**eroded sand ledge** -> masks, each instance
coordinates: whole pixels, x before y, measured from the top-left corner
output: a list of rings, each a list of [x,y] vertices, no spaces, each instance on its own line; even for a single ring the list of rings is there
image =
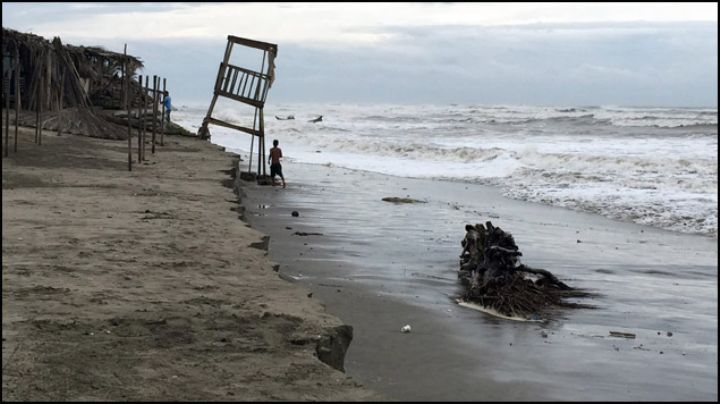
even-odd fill
[[[32,143],[33,129],[22,128],[17,153],[3,160],[2,182],[3,326],[3,400],[373,400],[379,397],[317,358],[318,343],[344,328],[339,319],[326,313],[321,303],[308,296],[308,290],[280,279],[264,250],[250,247],[264,236],[240,221],[231,168],[236,156],[208,142],[182,137],[166,137],[166,142],[142,164],[133,163],[133,172],[127,172],[127,151],[125,142],[65,135],[44,135],[42,147]]]

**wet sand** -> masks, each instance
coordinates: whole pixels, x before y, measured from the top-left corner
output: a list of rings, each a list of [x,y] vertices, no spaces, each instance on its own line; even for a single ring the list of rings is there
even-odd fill
[[[317,298],[309,297],[308,290],[280,279],[264,249],[250,247],[261,242],[263,235],[239,220],[231,173],[235,156],[210,143],[192,138],[168,136],[153,156],[147,146],[147,162],[133,165],[133,172],[127,172],[127,142],[44,133],[42,147],[32,143],[33,129],[22,128],[17,154],[2,160],[2,251],[3,257],[2,332],[3,400],[42,401],[159,401],[372,400],[381,397],[317,358],[317,347],[337,347],[322,343],[344,324],[336,317],[325,312]]]
[[[271,236],[269,252],[283,276],[312,290],[326,304],[327,310],[355,328],[355,337],[346,357],[346,372],[392,400],[717,400],[717,239],[677,233],[609,220],[599,216],[504,198],[497,189],[478,185],[394,177],[330,167],[288,163],[282,164],[289,188],[268,188],[245,183],[241,199],[250,225]],[[528,265],[548,269],[569,285],[584,288],[599,294],[582,302],[596,305],[596,309],[567,310],[541,324],[503,320],[457,306],[452,299],[459,291],[456,273],[465,224],[488,221],[512,233],[523,254],[521,260]],[[416,198],[427,203],[393,204],[380,200],[391,196]],[[609,331],[635,333],[636,339],[610,337]],[[406,324],[413,326],[410,334],[399,331]],[[301,236],[295,232],[323,234]]]

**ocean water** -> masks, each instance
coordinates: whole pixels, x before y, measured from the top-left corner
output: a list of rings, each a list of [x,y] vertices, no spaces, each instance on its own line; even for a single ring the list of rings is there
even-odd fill
[[[407,177],[469,182],[498,187],[507,197],[557,206],[679,232],[696,233],[717,237],[718,122],[717,108],[556,107],[459,105],[270,104],[265,109],[268,149],[272,139],[279,139],[285,161],[333,166]],[[212,142],[246,155],[251,145],[250,135],[211,125]],[[181,105],[173,114],[174,121],[194,131],[200,126],[207,107]],[[253,119],[239,108],[219,107],[212,115],[229,122],[247,125]],[[319,115],[323,116],[323,122],[308,122]],[[288,115],[293,115],[295,120],[277,120]]]

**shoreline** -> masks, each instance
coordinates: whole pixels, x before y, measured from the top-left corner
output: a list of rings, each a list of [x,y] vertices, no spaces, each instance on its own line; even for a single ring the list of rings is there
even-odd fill
[[[306,289],[280,279],[265,251],[250,246],[262,243],[263,235],[237,219],[237,197],[233,192],[232,166],[238,156],[208,142],[184,137],[166,136],[166,143],[143,164],[133,163],[133,171],[128,173],[126,142],[68,135],[45,135],[41,147],[32,142],[33,128],[21,128],[18,152],[3,160],[3,400],[371,400],[381,397],[318,359],[316,351],[338,355],[344,323],[326,312],[317,299],[308,298]]]
[[[717,397],[715,360],[717,353],[716,316],[717,247],[710,236],[683,233],[609,219],[596,215],[538,203],[506,199],[498,190],[487,186],[405,178],[333,167],[290,163],[284,166],[288,189],[261,187],[247,183],[242,201],[250,225],[271,236],[269,252],[286,278],[308,287],[327,304],[328,310],[356,328],[356,339],[348,350],[347,373],[393,400],[590,400],[705,399]],[[458,289],[455,265],[465,222],[489,220],[514,234],[527,265],[548,269],[568,284],[601,294],[586,302],[600,306],[597,310],[568,310],[554,320],[540,324],[508,322],[457,306],[451,298]],[[395,205],[380,200],[391,195],[428,201],[422,204]],[[609,330],[637,333],[636,340],[619,341],[607,335]],[[410,323],[411,333],[401,333],[400,328]],[[553,369],[553,364],[564,364],[565,370]],[[296,219],[289,214],[294,209],[301,214]],[[300,236],[294,232],[322,234]]]
[[[478,186],[493,189],[505,198],[521,203],[534,204],[545,207],[565,210],[578,213],[598,216],[604,219],[624,224],[639,226],[658,231],[664,231],[680,235],[699,236],[717,240],[719,236],[716,228],[714,232],[707,233],[701,232],[685,232],[677,230],[649,224],[635,222],[631,220],[620,217],[604,215],[596,211],[578,209],[571,207],[530,200],[510,197],[504,194],[505,191],[501,185],[495,184],[488,184],[481,181],[475,181],[466,179],[447,177],[426,177],[398,176],[381,172],[356,168],[350,168],[334,165],[330,165],[317,163],[297,162],[291,160],[287,163],[302,166],[304,165],[340,169],[371,175],[384,176],[401,180],[415,180],[422,181],[445,182],[463,185]],[[247,151],[230,147],[222,146],[246,159]],[[212,143],[219,145],[219,143]]]

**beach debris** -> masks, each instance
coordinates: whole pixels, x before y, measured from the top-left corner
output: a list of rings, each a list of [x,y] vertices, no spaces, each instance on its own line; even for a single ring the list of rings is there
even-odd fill
[[[257,180],[257,174],[253,172],[247,171],[242,171],[244,172],[240,172],[240,179],[247,181],[252,182]]]
[[[278,120],[293,120],[296,118],[292,115],[288,115],[287,117],[284,118],[280,117],[279,118],[276,114],[275,117]]]
[[[609,331],[609,336],[614,337],[618,337],[630,339],[634,339],[636,338],[636,334],[617,331]]]
[[[423,201],[419,200],[410,198],[394,197],[384,197],[381,201],[389,202],[397,204],[404,203],[426,203]]]
[[[308,121],[309,122],[313,123],[322,122],[323,118],[323,117],[324,116],[320,115],[318,117]]]
[[[249,247],[252,248],[260,249],[268,252],[270,236],[266,236],[268,235],[262,237],[261,241],[253,243],[250,244]]]
[[[567,285],[545,269],[533,268],[521,263],[519,259],[522,255],[511,234],[487,221],[485,224],[465,225],[466,234],[461,243],[463,249],[460,256],[460,265],[458,276],[464,289],[459,303],[473,303],[467,307],[479,306],[489,313],[512,319],[525,320],[542,317],[546,318],[550,311],[558,307],[592,308],[588,305],[566,301],[565,298],[588,297],[590,293]]]
[[[308,293],[307,296],[308,298],[312,298],[313,294],[312,292],[310,293]]]
[[[322,236],[323,234],[324,233],[310,232],[301,232],[297,231],[293,234],[296,235],[301,236],[318,235]]]
[[[408,323],[408,325],[403,326],[400,331],[403,333],[407,333],[411,332],[411,327]]]
[[[290,214],[294,217],[298,217],[299,216],[299,212],[298,211],[294,211]]]

